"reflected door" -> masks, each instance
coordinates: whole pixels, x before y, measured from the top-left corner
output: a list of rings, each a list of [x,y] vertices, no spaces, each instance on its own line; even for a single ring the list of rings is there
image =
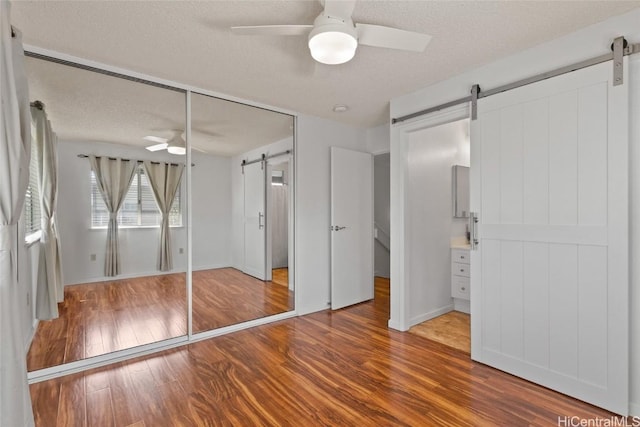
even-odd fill
[[[266,165],[262,162],[257,162],[244,167],[244,255],[243,272],[261,280],[267,280],[266,251],[266,220],[265,216],[266,198],[265,184],[266,180]]]

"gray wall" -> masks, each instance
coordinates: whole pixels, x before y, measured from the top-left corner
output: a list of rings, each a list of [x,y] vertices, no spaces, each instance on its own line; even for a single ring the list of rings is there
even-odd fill
[[[385,153],[374,156],[374,220],[378,229],[379,236],[381,232],[389,236],[390,230],[390,153]],[[374,243],[374,270],[376,276],[390,278],[390,252],[376,239]]]

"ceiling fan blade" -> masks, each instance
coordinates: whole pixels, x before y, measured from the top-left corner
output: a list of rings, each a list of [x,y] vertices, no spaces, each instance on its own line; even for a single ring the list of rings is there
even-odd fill
[[[350,19],[352,15],[356,2],[356,0],[324,0],[324,6],[325,14],[330,16],[337,17],[345,19]]]
[[[152,142],[161,143],[165,143],[169,140],[166,138],[164,138],[150,135],[148,136],[143,137],[144,140]]]
[[[145,147],[146,149],[153,152],[161,150],[166,149],[168,145],[167,143],[161,143],[159,144],[146,147]]]
[[[363,45],[420,52],[424,51],[431,39],[430,35],[383,26],[367,24],[356,24],[358,36],[358,43]]]
[[[196,147],[192,145],[191,148],[193,150],[201,153],[205,153],[206,155],[207,151],[204,150]]]
[[[314,25],[262,25],[260,26],[239,26],[231,27],[231,31],[235,34],[240,35],[245,35],[290,36],[307,35]]]

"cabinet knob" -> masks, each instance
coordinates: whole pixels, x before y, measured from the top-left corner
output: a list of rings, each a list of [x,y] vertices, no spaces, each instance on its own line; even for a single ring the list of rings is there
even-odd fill
[[[464,287],[462,287],[461,290],[464,291],[467,289]]]

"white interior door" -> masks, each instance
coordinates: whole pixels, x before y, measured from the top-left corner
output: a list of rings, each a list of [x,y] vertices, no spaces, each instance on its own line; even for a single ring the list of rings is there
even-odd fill
[[[266,169],[264,163],[259,162],[244,166],[244,265],[243,272],[262,280],[267,280],[266,257],[266,220],[265,216],[266,212]]]
[[[629,354],[628,271],[628,86],[612,86],[612,66],[609,62],[482,99],[478,103],[479,117],[471,126],[471,210],[478,213],[478,249],[471,252],[472,358],[476,360],[620,414],[628,413]]]
[[[337,309],[374,298],[373,259],[373,155],[335,147],[331,147],[331,309]]]

